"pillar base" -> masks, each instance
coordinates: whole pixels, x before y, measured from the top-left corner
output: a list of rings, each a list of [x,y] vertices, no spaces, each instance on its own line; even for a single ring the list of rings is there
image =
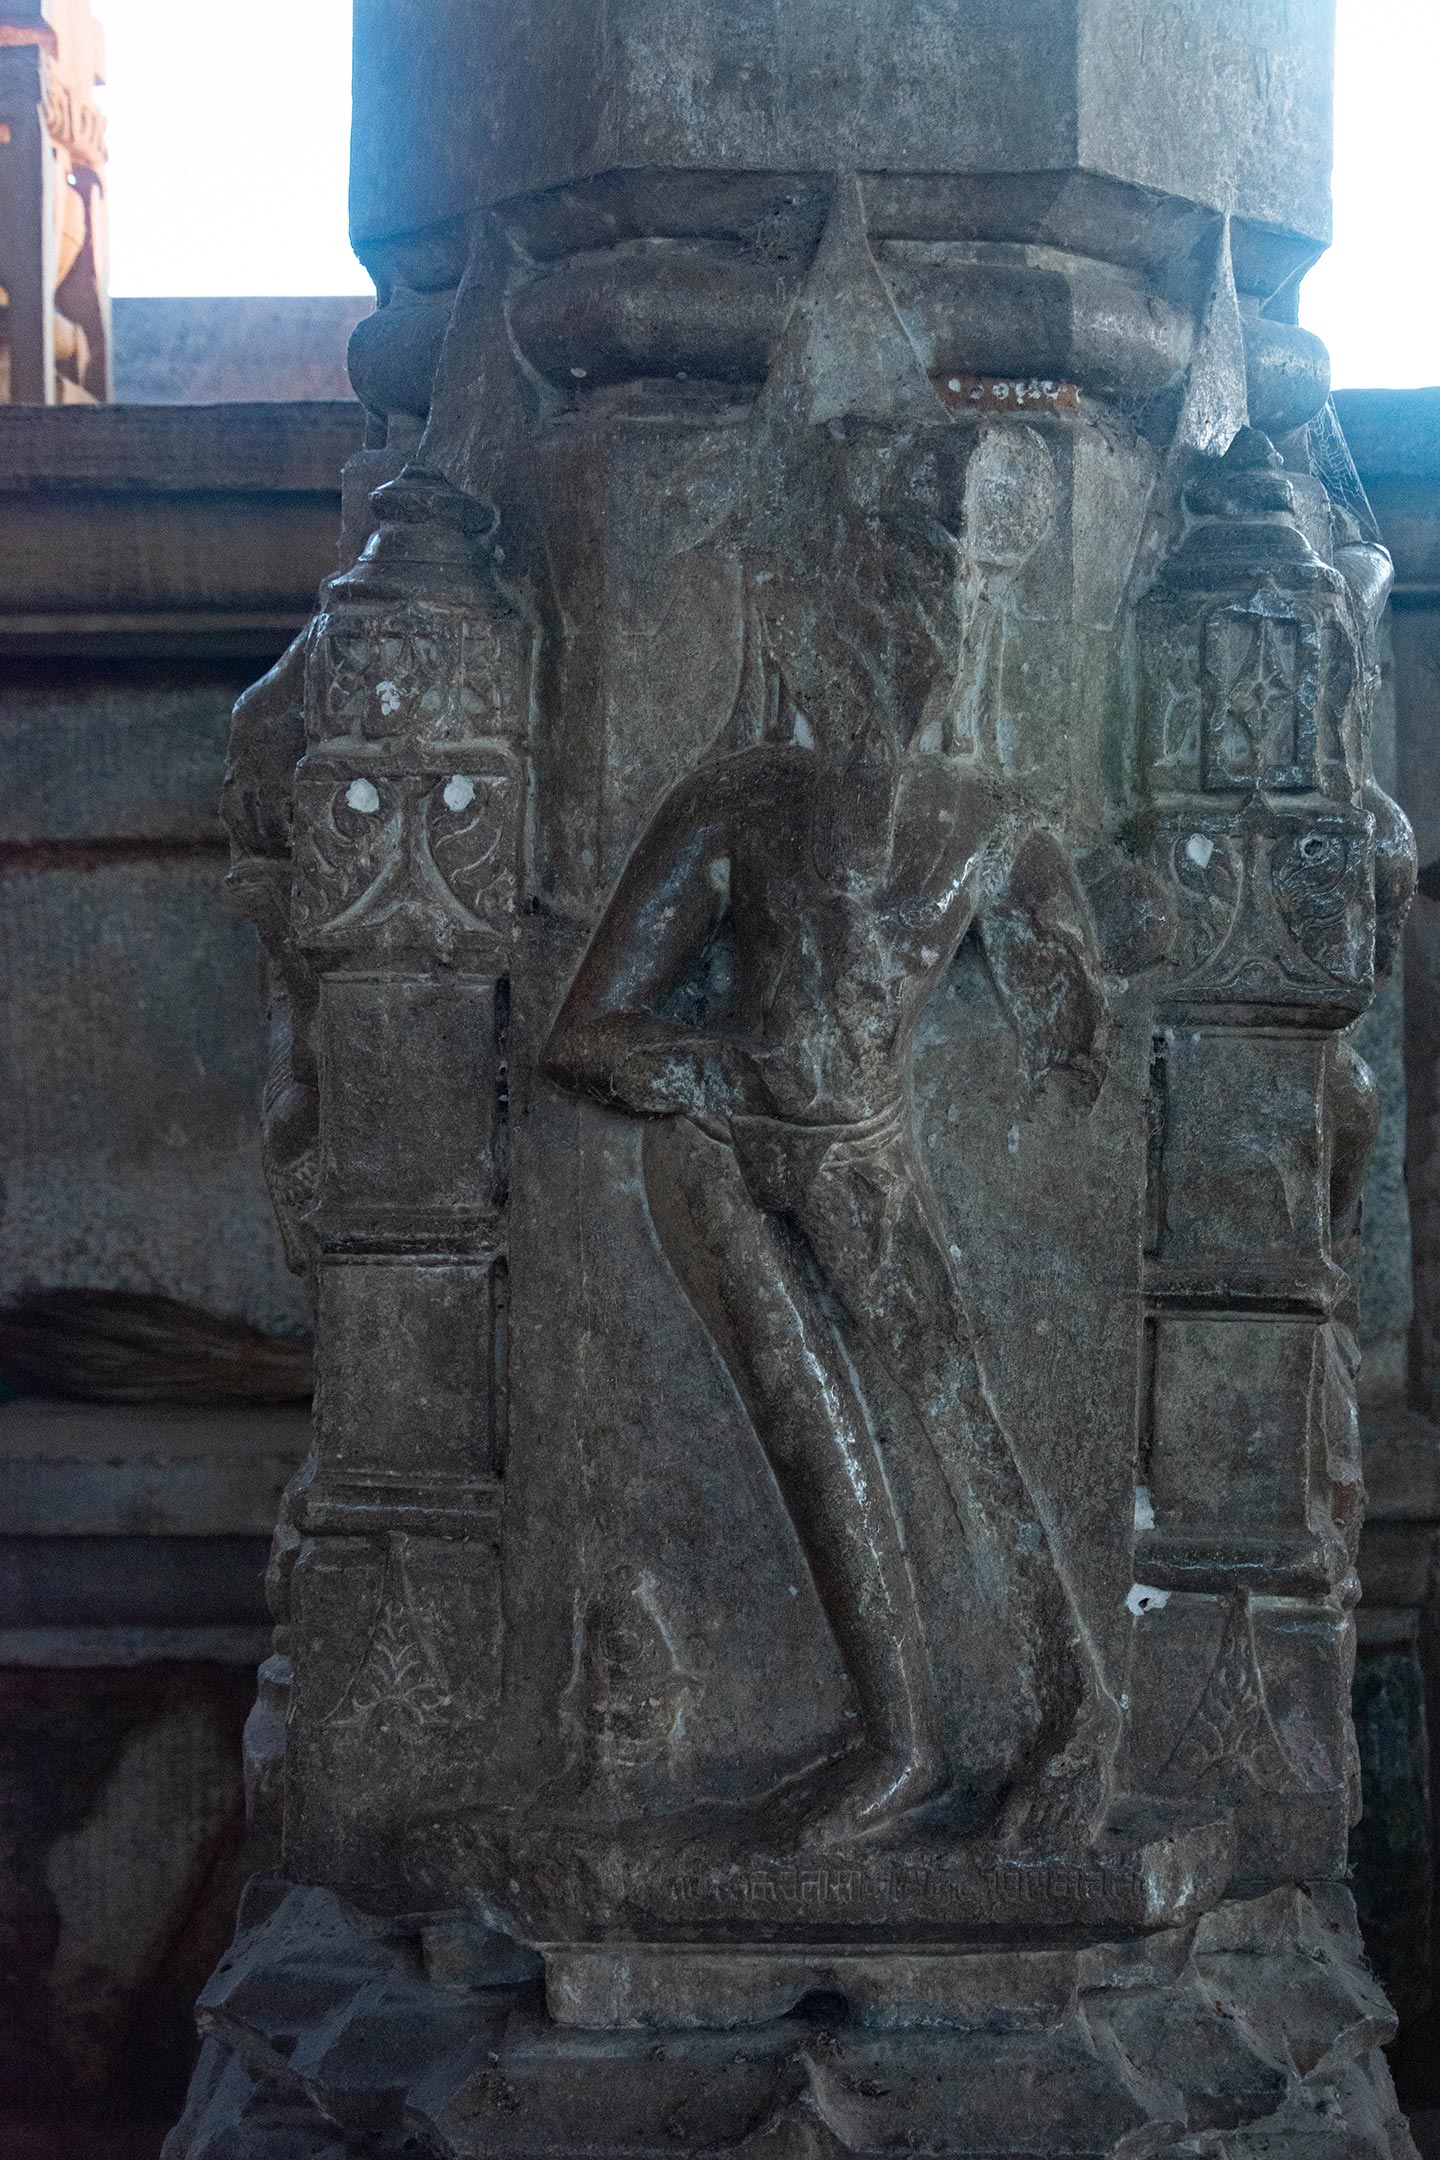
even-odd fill
[[[912,1950],[740,1945],[733,1949],[606,1945],[539,1958],[475,1920],[452,1915],[377,1922],[321,1890],[263,1878],[250,1886],[234,1946],[200,2001],[206,2048],[185,2117],[166,2145],[164,2160],[389,2160],[407,2154],[466,2160],[515,2155],[620,2160],[643,2154],[861,2154],[1124,2156],[1224,2154],[1226,2160],[1415,2160],[1381,2053],[1395,2021],[1363,1961],[1349,1892],[1334,1884],[1227,1902],[1193,1925],[1113,1939],[997,1940]],[[738,2014],[687,2025],[699,1964],[712,2002],[729,1955]],[[788,2008],[752,2023],[761,1966]]]

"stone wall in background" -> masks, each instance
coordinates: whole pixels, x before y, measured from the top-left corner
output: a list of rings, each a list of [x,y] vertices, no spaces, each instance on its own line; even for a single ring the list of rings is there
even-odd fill
[[[373,297],[191,297],[123,296],[112,301],[115,396],[118,401],[147,404],[208,404],[253,401],[350,399],[353,394],[345,366],[346,345],[356,325],[373,311]]]
[[[179,2104],[193,2053],[192,1996],[232,1923],[243,1831],[240,1736],[266,1637],[262,1576],[279,1493],[304,1448],[308,1412],[246,1400],[247,1392],[304,1395],[309,1311],[285,1258],[262,1174],[257,1125],[266,1061],[254,936],[227,901],[219,805],[233,698],[284,647],[335,555],[342,464],[360,442],[359,414],[352,403],[202,410],[126,408],[0,412],[0,995],[0,1373],[11,1383],[0,1406],[0,2147],[23,2160],[145,2160]],[[55,1388],[135,1399],[63,1401]]]

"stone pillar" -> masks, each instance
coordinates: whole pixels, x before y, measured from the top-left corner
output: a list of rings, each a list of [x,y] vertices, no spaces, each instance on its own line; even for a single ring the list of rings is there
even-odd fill
[[[625,0],[607,10],[359,7],[354,224],[387,306],[356,350],[357,382],[409,463],[373,497],[378,529],[285,667],[240,711],[230,816],[278,985],[270,1154],[294,1254],[318,1289],[320,1388],[314,1455],[288,1497],[271,1577],[279,1632],[252,1730],[257,1816],[283,1843],[200,2007],[208,2050],[171,2158],[423,2148],[441,2155],[757,2151],[1408,2153],[1379,2049],[1394,2019],[1363,1963],[1344,1875],[1356,1786],[1348,1708],[1359,1518],[1354,1310],[1346,1276],[1375,1092],[1346,1032],[1369,1003],[1409,900],[1409,830],[1372,775],[1368,724],[1388,560],[1353,511],[1320,348],[1284,318],[1325,233],[1329,22],[1320,0],[1138,8],[1118,0],[767,8]]]

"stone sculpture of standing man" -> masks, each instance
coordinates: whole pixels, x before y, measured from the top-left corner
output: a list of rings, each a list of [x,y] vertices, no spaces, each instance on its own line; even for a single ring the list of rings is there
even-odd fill
[[[805,1553],[859,1707],[864,1739],[805,1793],[804,1840],[827,1847],[895,1835],[991,1766],[946,1760],[923,1609],[884,1466],[885,1406],[860,1375],[878,1367],[930,1445],[952,1506],[954,1563],[978,1579],[1017,1640],[1016,1693],[1028,1702],[1033,1742],[1011,1775],[1005,1821],[1072,1847],[1087,1842],[1109,1801],[1116,1718],[1025,1477],[988,1397],[966,1308],[963,1255],[948,1239],[917,1148],[909,1061],[919,1021],[973,925],[1035,1084],[1054,1071],[1092,1100],[1103,1078],[1104,1008],[1087,908],[1063,851],[973,759],[955,754],[955,715],[978,688],[965,682],[965,611],[989,602],[964,586],[967,556],[946,515],[963,490],[969,520],[1015,527],[1022,558],[1049,520],[1050,459],[1037,433],[1013,420],[976,439],[952,420],[929,383],[870,254],[854,183],[841,181],[810,283],[793,313],[755,419],[769,485],[747,508],[745,552],[759,740],[723,746],[662,800],[620,879],[556,1022],[546,1061],[555,1081],[649,1124],[645,1184],[658,1238],[743,1398]],[[995,543],[968,554],[983,567],[1005,555]]]

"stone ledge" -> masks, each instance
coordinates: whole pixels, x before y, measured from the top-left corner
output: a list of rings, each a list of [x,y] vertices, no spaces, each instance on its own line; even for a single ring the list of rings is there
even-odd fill
[[[1347,389],[1334,392],[1334,404],[1356,467],[1367,486],[1376,479],[1419,481],[1440,479],[1440,386],[1403,389]]]
[[[145,494],[338,493],[341,464],[362,445],[364,413],[355,402],[328,400],[200,406],[114,406],[68,409],[19,406],[0,408],[0,493],[112,490]]]
[[[274,1528],[281,1490],[308,1447],[310,1417],[307,1409],[194,1412],[181,1409],[92,1405],[24,1398],[0,1406],[0,1465],[6,1497],[0,1527],[6,1536],[269,1536]]]
[[[118,1669],[158,1663],[213,1664],[254,1668],[267,1654],[270,1637],[268,1629],[242,1626],[188,1627],[179,1626],[162,1628],[120,1627],[75,1628],[47,1627],[0,1629],[0,1668],[59,1669]]]

